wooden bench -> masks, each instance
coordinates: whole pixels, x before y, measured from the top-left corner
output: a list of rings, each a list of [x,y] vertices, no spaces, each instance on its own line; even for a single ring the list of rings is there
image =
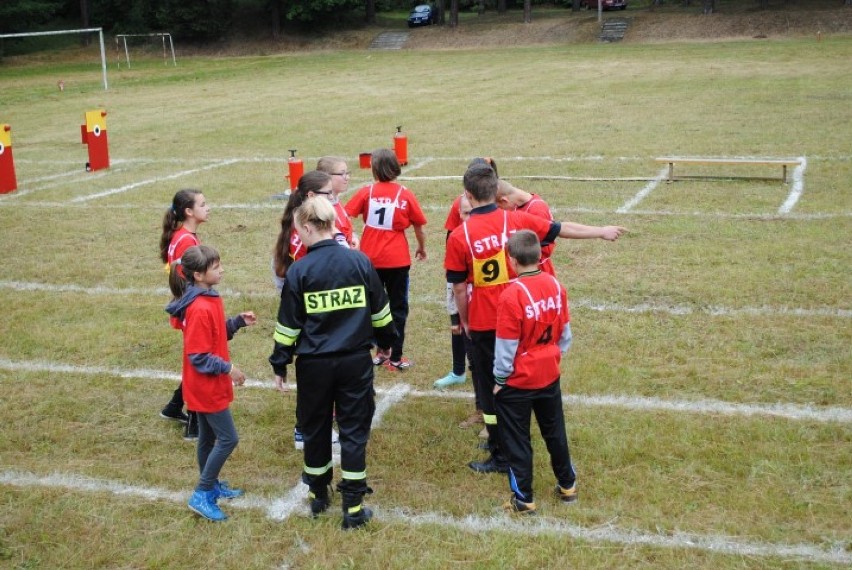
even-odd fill
[[[782,166],[782,171],[781,182],[787,184],[787,170],[788,166],[797,166],[801,165],[801,160],[797,159],[761,159],[739,158],[713,158],[691,157],[661,157],[654,159],[658,162],[668,164],[668,183],[674,180],[673,168],[675,163],[685,164],[724,165],[765,165]]]

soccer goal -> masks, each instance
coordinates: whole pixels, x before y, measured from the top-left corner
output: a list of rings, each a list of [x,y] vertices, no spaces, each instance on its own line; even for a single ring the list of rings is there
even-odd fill
[[[162,44],[162,51],[164,64],[168,66],[169,60],[169,52],[171,56],[171,61],[176,67],[176,61],[172,37],[170,33],[150,33],[146,34],[119,34],[115,35],[116,47],[118,50],[122,44],[126,63],[128,70],[131,66],[130,61],[128,43],[128,38],[146,38],[150,41],[159,38]],[[120,68],[120,54],[118,60],[118,65]]]
[[[97,32],[99,35],[99,41],[104,90],[108,90],[107,72],[103,30],[100,28],[92,28],[65,30],[38,32],[30,32],[7,34],[0,34],[0,39],[7,38],[15,38],[72,34],[92,33]]]

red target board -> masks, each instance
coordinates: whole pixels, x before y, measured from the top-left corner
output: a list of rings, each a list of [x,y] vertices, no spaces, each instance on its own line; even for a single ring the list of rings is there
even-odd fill
[[[107,112],[104,109],[85,112],[85,125],[81,126],[82,142],[88,146],[88,161],[86,167],[87,171],[94,171],[109,168],[109,156],[106,118]]]
[[[10,135],[11,127],[7,124],[0,124],[0,193],[8,193],[17,189],[17,184],[12,151],[11,134]]]

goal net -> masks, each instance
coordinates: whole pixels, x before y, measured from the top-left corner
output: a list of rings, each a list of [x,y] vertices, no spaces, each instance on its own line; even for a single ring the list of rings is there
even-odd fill
[[[118,66],[120,69],[123,58],[128,70],[131,66],[130,54],[132,50],[136,59],[141,55],[149,57],[156,57],[161,50],[164,65],[172,64],[176,67],[176,61],[172,36],[168,33],[148,33],[146,34],[119,34],[115,36]]]
[[[19,38],[45,36],[51,36],[67,34],[83,34],[98,33],[99,41],[101,64],[104,90],[108,90],[107,71],[103,32],[102,28],[85,28],[83,29],[62,30],[38,32],[29,32],[6,34],[0,34],[0,40],[7,38]]]

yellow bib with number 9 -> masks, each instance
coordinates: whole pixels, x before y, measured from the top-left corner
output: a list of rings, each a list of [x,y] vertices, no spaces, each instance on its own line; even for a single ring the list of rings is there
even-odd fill
[[[509,274],[505,251],[506,250],[502,250],[493,256],[485,259],[473,259],[473,270],[474,286],[479,287],[485,287],[505,284],[509,282]]]

